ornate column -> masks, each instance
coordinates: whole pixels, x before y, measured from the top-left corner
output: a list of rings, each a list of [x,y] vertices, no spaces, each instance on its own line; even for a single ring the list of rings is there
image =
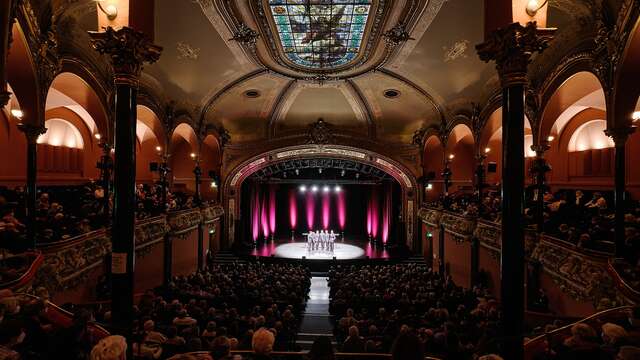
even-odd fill
[[[124,27],[118,30],[109,27],[103,32],[90,32],[93,47],[100,53],[109,56],[113,66],[115,90],[115,149],[114,172],[114,207],[113,211],[111,276],[112,280],[112,311],[114,332],[125,335],[129,340],[132,331],[135,245],[134,236],[136,194],[135,193],[136,157],[135,147],[136,143],[137,97],[138,81],[144,62],[157,62],[162,49],[154,45],[140,32],[128,27]]]
[[[200,165],[199,158],[196,158],[195,167],[193,171],[194,175],[195,187],[194,202],[200,209],[202,205],[201,192],[200,193],[202,171]],[[197,244],[198,248],[197,253],[197,266],[199,270],[204,269],[204,231],[202,221],[198,226],[197,230],[198,234],[198,240]]]
[[[635,131],[635,127],[629,126],[609,129],[605,130],[605,134],[613,139],[615,146],[614,191],[615,201],[615,221],[614,225],[615,247],[616,257],[623,257],[625,249],[625,219],[624,221],[626,200],[625,177],[626,177],[625,166],[626,159],[625,152],[625,147],[628,137]]]
[[[487,157],[486,152],[480,153],[476,155],[476,159],[477,163],[475,174],[475,184],[477,196],[476,200],[478,204],[478,216],[482,215],[483,191],[485,184],[485,166],[484,162]]]
[[[26,135],[27,145],[27,168],[26,175],[27,175],[25,191],[25,204],[27,224],[27,247],[34,250],[36,246],[36,223],[35,219],[37,196],[37,138],[47,130],[44,126],[28,124],[29,123],[19,123],[18,128]]]
[[[110,215],[110,195],[111,179],[111,175],[113,168],[113,160],[111,156],[111,147],[106,141],[99,144],[101,148],[103,153],[100,161],[98,164],[101,174],[100,174],[102,185],[104,191],[103,206],[103,212],[105,219],[105,226],[108,226],[111,220]]]
[[[550,171],[551,168],[544,158],[544,154],[549,148],[549,144],[545,142],[538,145],[532,145],[531,149],[536,152],[536,158],[535,158],[531,168],[532,175],[534,176],[534,182],[536,186],[537,194],[535,201],[536,205],[535,219],[537,226],[537,232],[540,233],[544,231],[544,196],[546,188],[546,173]]]
[[[12,29],[15,19],[17,9],[21,0],[5,0],[0,2],[0,107],[4,107],[8,102],[11,95],[7,88],[7,59],[11,45],[12,39]]]
[[[167,193],[168,189],[168,174],[170,170],[168,166],[168,156],[165,154],[161,154],[161,162],[158,169],[159,175],[159,181],[161,190],[161,201],[163,208],[163,214],[167,215],[168,213]],[[163,285],[168,286],[171,281],[172,275],[172,265],[173,251],[170,233],[165,231],[163,244],[164,246],[163,252],[164,256],[163,267]]]
[[[488,35],[485,42],[476,47],[480,59],[484,61],[495,61],[502,88],[502,130],[503,158],[502,171],[504,178],[502,185],[502,219],[501,223],[502,237],[501,268],[501,300],[503,311],[502,320],[502,356],[507,359],[523,359],[524,305],[524,269],[525,265],[524,252],[523,212],[524,188],[524,88],[527,83],[527,68],[532,54],[543,50],[551,37],[540,36],[535,23],[529,23],[525,26],[513,23]]]

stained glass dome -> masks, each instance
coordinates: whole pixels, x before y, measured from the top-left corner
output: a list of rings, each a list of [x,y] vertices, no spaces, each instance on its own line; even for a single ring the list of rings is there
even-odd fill
[[[286,56],[293,63],[300,66],[313,69],[329,69],[347,65],[356,58],[360,50],[371,6],[371,0],[269,0],[270,11],[276,26],[281,45]]]

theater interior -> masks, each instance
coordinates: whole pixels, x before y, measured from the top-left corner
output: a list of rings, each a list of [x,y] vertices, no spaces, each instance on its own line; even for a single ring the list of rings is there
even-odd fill
[[[487,360],[640,359],[640,165],[640,8],[639,0],[1,0],[0,13],[0,359],[132,359]]]

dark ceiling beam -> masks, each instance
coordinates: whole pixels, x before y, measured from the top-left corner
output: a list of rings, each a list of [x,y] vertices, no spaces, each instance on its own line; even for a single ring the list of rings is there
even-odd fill
[[[279,93],[277,98],[273,105],[269,114],[268,120],[267,131],[267,137],[271,139],[275,137],[276,133],[276,122],[282,118],[283,118],[287,110],[285,105],[288,98],[292,93],[295,86],[297,84],[297,80],[293,79],[288,82]]]
[[[374,139],[376,138],[376,125],[374,121],[373,113],[369,104],[364,94],[355,82],[350,79],[348,79],[345,81],[348,86],[348,89],[354,94],[361,111],[364,115],[367,123],[368,137]]]

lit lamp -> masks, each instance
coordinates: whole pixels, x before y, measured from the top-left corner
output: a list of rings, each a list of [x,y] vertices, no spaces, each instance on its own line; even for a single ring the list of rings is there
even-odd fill
[[[634,111],[632,114],[632,119],[633,121],[640,120],[640,111]]]
[[[537,0],[529,0],[526,6],[525,10],[528,15],[532,17],[535,17],[540,9],[542,9],[548,2],[548,0],[546,0],[541,3]]]
[[[117,7],[114,3],[110,3],[103,6],[103,0],[96,0],[98,7],[102,13],[106,15],[108,20],[112,21],[116,19],[118,15],[118,11]]]
[[[12,109],[11,111],[11,115],[18,119],[22,119],[24,116],[24,112],[20,109]]]
[[[547,137],[547,141],[550,142],[551,142],[556,138],[552,135],[551,135]]]

